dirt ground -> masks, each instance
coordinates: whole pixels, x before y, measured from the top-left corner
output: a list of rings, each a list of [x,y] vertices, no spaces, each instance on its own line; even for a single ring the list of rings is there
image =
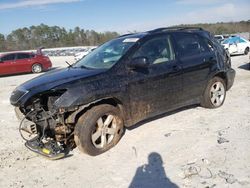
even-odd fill
[[[229,187],[250,187],[250,70],[248,70],[248,56],[234,56],[231,63],[237,74],[233,88],[228,92],[224,105],[220,108],[212,110],[199,107],[185,108],[146,123],[136,128],[128,130],[115,148],[101,155],[93,157],[82,154],[78,149],[72,150],[70,157],[55,161],[48,160],[28,150],[18,132],[19,123],[15,117],[13,108],[9,103],[9,96],[16,86],[38,75],[30,74],[4,77],[0,77],[0,183],[0,187],[75,187],[94,188],[99,187],[103,188],[134,187],[203,187],[209,188],[216,187],[220,188]],[[63,61],[67,59],[70,63],[74,61],[72,57],[52,58],[54,66],[66,66]]]

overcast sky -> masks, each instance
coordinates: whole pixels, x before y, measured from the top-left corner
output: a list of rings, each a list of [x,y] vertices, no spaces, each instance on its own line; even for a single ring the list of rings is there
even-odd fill
[[[250,20],[250,0],[175,0],[102,0],[0,0],[0,33],[9,34],[12,30],[23,27],[28,27],[32,25],[38,25],[41,23],[47,24],[51,26],[56,25],[69,29],[78,26],[85,29],[93,29],[99,31],[117,31],[123,33],[130,31],[142,31],[155,28],[179,24],[231,21]]]

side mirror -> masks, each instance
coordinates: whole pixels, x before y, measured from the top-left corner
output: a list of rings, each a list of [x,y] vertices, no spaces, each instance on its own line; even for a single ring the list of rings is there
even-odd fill
[[[133,59],[132,59],[128,65],[129,67],[133,69],[140,68],[145,68],[149,67],[150,64],[147,58],[145,57],[138,57]]]

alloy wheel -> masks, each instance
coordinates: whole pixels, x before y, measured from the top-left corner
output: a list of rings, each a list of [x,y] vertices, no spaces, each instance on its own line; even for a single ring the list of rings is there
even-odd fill
[[[96,123],[96,127],[91,136],[91,139],[94,146],[99,149],[105,148],[108,144],[110,144],[119,130],[117,130],[117,121],[116,116],[115,116],[111,114],[107,114],[109,115],[105,115],[99,118]]]
[[[34,65],[33,68],[33,72],[35,73],[39,73],[43,70],[42,69],[41,65]]]
[[[212,86],[210,90],[210,100],[213,105],[217,107],[221,105],[222,105],[223,102],[225,97],[225,88],[223,84],[224,83],[219,82],[215,82]]]

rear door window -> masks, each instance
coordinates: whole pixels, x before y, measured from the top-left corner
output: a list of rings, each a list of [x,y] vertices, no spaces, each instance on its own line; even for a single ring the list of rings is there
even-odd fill
[[[175,39],[177,44],[178,52],[181,57],[185,57],[190,56],[197,55],[207,51],[208,49],[208,47],[205,42],[200,40],[200,37],[195,34],[185,33],[176,33],[175,35]]]

